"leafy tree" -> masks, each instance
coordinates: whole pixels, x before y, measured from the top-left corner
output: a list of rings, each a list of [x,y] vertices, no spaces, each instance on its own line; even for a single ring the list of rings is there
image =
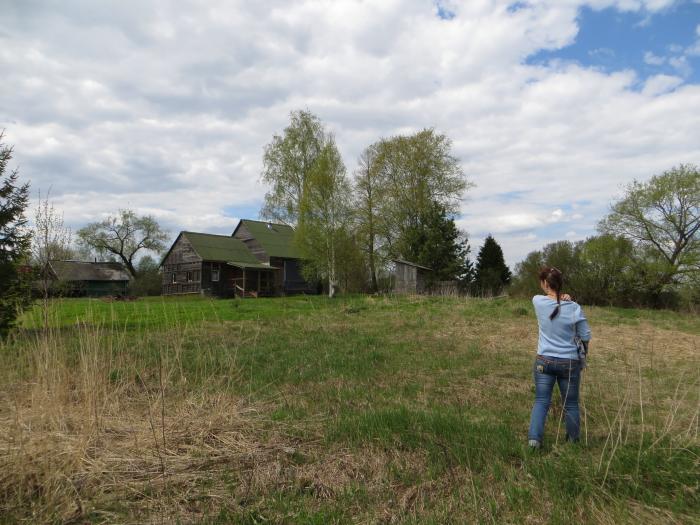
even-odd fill
[[[587,304],[616,305],[631,304],[637,301],[638,297],[636,290],[635,278],[638,262],[633,244],[626,238],[607,235],[591,237],[576,244],[576,250],[577,264],[573,267],[571,275],[567,278],[565,273],[565,278],[570,283],[569,290],[576,300]]]
[[[448,214],[457,213],[464,191],[471,186],[467,181],[458,160],[451,152],[451,141],[446,135],[437,133],[432,129],[426,129],[409,136],[399,136],[380,141],[377,145],[376,168],[384,189],[382,198],[379,205],[379,215],[383,218],[385,238],[390,255],[406,258],[406,254],[401,253],[399,247],[406,244],[400,241],[407,232],[415,230],[424,216],[435,203],[442,205]]]
[[[120,210],[117,215],[111,216],[100,222],[91,223],[77,232],[80,244],[95,251],[100,254],[111,254],[123,263],[133,277],[137,277],[138,273],[134,265],[138,253],[147,250],[158,253],[166,249],[165,242],[168,238],[168,233],[164,231],[152,216],[138,216],[131,210]]]
[[[386,224],[380,209],[386,196],[386,186],[378,161],[380,145],[376,143],[366,148],[360,156],[358,167],[355,172],[354,186],[356,217],[356,228],[358,240],[366,256],[370,279],[370,288],[372,292],[378,291],[377,269],[381,264],[382,254],[379,250]]]
[[[2,142],[4,133],[0,132],[0,337],[4,337],[13,325],[21,308],[26,306],[30,300],[29,285],[30,281],[26,273],[31,240],[31,236],[26,227],[26,219],[24,214],[28,204],[29,184],[19,185],[17,168],[7,173],[8,164],[12,158],[12,148]]]
[[[531,252],[525,259],[516,265],[515,274],[511,288],[513,292],[528,296],[542,293],[539,284],[539,271],[546,266],[554,266],[563,272],[568,294],[573,292],[570,288],[572,276],[576,274],[580,263],[577,245],[569,241],[558,241],[547,245],[540,251]]]
[[[295,239],[305,262],[303,266],[306,278],[320,277],[328,282],[329,296],[334,296],[338,282],[339,267],[346,258],[343,252],[350,248],[349,237],[349,230],[352,213],[350,206],[351,198],[351,187],[345,175],[345,166],[331,136],[321,151],[312,168],[306,176],[304,192],[300,203],[298,227],[295,233]]]
[[[290,115],[291,123],[285,128],[283,134],[274,136],[272,141],[264,148],[262,180],[270,186],[270,190],[265,196],[265,202],[260,214],[264,218],[295,226],[299,221],[300,210],[308,178],[314,168],[318,158],[331,139],[325,130],[321,121],[309,111],[292,111]]]
[[[700,172],[695,165],[682,164],[644,182],[635,181],[627,187],[625,196],[611,206],[611,213],[598,225],[601,232],[629,239],[644,252],[649,292],[659,297],[665,289],[689,275],[700,271]]]
[[[145,255],[139,261],[137,265],[137,277],[130,282],[129,289],[131,295],[140,296],[156,296],[161,294],[162,290],[162,277],[159,264],[151,255]]]
[[[539,271],[544,267],[553,266],[561,270],[564,276],[564,291],[572,295],[577,301],[588,304],[611,305],[631,304],[635,295],[634,270],[637,266],[637,262],[633,244],[628,240],[621,237],[605,235],[592,237],[575,243],[568,241],[558,241],[547,245],[541,250],[531,252],[525,259],[516,266],[516,275],[511,289],[515,293],[529,296],[542,293],[539,284]]]
[[[429,280],[440,281],[457,280],[463,283],[469,283],[473,276],[473,267],[468,258],[470,249],[467,241],[459,231],[452,217],[448,216],[447,210],[443,204],[435,202],[431,207],[422,212],[418,223],[408,229],[400,240],[400,245],[396,248],[409,260],[432,269]]]
[[[482,295],[498,294],[511,282],[511,273],[505,262],[503,252],[500,246],[490,234],[485,240],[477,256],[475,275],[475,286],[476,292]]]

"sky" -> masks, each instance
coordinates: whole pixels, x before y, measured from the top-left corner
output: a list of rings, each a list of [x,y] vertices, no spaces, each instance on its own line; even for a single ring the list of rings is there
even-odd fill
[[[257,218],[267,188],[260,182],[263,148],[288,124],[290,111],[306,108],[318,116],[335,137],[350,177],[362,150],[377,140],[430,127],[451,138],[453,150],[473,188],[466,193],[456,222],[469,236],[474,255],[489,232],[500,243],[510,266],[551,241],[585,239],[632,180],[642,181],[682,163],[700,164],[700,0],[379,0],[159,1],[0,0],[0,125],[23,180],[31,181],[32,197],[48,192],[73,230],[125,207],[154,216],[175,237],[181,229],[230,235],[239,218]]]

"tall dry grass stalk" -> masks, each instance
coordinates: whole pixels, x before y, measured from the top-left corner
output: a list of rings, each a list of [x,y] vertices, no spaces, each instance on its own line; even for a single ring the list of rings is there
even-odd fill
[[[80,323],[72,330],[40,329],[12,343],[21,355],[13,374],[6,374],[0,397],[0,515],[34,523],[67,522],[91,516],[98,521],[113,522],[119,516],[134,515],[134,522],[169,522],[173,516],[196,515],[202,508],[185,508],[191,483],[210,476],[224,466],[235,464],[255,452],[257,446],[252,436],[251,411],[230,395],[195,392],[181,387],[186,378],[180,360],[183,341],[187,336],[187,327],[176,325],[140,342],[157,354],[155,367],[135,358],[134,339],[126,336],[126,329],[102,324]]]

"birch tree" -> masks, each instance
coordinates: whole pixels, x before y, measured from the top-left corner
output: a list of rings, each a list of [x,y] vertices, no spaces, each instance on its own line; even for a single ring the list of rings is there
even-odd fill
[[[344,260],[344,251],[348,249],[349,241],[349,229],[351,225],[351,187],[347,179],[345,167],[332,137],[328,137],[327,141],[306,177],[305,188],[300,203],[298,227],[296,233],[297,242],[304,260],[304,271],[307,276],[314,275],[328,281],[329,298],[335,295],[338,282],[339,265]]]
[[[294,226],[298,223],[301,204],[307,180],[329,138],[319,118],[308,111],[303,110],[290,113],[290,122],[281,135],[275,135],[270,143],[264,148],[262,181],[269,186],[260,215],[266,219]]]
[[[376,143],[367,147],[360,156],[355,174],[354,184],[355,198],[355,209],[357,220],[357,231],[360,243],[367,259],[367,264],[369,272],[371,291],[376,292],[378,288],[377,271],[379,251],[385,223],[380,212],[383,201],[386,196],[386,186],[379,163],[379,157],[380,143]]]

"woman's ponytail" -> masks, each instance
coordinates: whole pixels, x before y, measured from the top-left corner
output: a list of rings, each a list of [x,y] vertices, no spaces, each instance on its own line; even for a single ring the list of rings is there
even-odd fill
[[[546,282],[547,286],[556,293],[557,305],[549,317],[551,321],[559,314],[561,307],[560,297],[563,284],[563,276],[561,271],[554,267],[546,267],[541,270],[539,275],[540,281]]]

